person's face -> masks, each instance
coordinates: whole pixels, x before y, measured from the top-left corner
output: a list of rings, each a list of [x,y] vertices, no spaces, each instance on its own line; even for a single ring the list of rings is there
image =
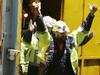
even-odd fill
[[[60,38],[66,37],[67,35],[67,33],[66,32],[62,32],[62,33],[56,31],[55,33],[54,31],[55,37]]]
[[[35,19],[35,13],[36,9],[35,11],[36,7],[38,7],[39,3],[42,3],[40,1],[36,0],[31,0],[29,4],[30,13],[32,14],[30,14],[33,20]],[[35,5],[34,6],[34,4],[35,4]]]
[[[35,1],[30,1],[29,6],[31,13],[34,14],[35,7],[31,4]]]
[[[57,32],[52,32],[54,33],[54,37],[55,41],[59,43],[60,44],[62,42],[64,42],[67,35],[66,36],[66,32],[61,33]]]
[[[29,3],[29,8],[32,18],[34,18],[34,14],[35,8],[32,4],[34,2],[36,2],[36,0],[30,0]]]

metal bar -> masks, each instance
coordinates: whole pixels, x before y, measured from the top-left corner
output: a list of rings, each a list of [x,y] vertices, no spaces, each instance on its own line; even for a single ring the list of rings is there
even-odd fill
[[[16,0],[3,0],[3,10],[1,11],[3,11],[2,15],[3,13],[3,17],[2,21],[3,19],[2,23],[3,27],[3,32],[5,32],[6,33],[3,38],[3,52],[4,50],[3,55],[3,75],[16,75],[15,72],[15,68],[16,64],[15,66],[15,61],[12,61],[8,59],[8,49],[15,48],[16,47],[16,43],[17,31],[17,19],[18,9],[17,11],[18,7],[18,1]]]

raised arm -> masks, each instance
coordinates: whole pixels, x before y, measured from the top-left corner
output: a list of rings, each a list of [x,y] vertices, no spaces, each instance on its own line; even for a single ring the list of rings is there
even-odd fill
[[[89,12],[89,15],[87,16],[86,20],[83,21],[82,24],[79,26],[79,28],[71,33],[72,36],[74,36],[75,40],[78,43],[75,45],[80,46],[83,45],[83,43],[86,44],[91,38],[88,38],[88,33],[90,29],[95,15],[94,15],[97,10],[97,8],[96,5],[92,5],[92,6],[90,6],[90,12]],[[84,41],[85,40],[85,41]],[[85,43],[84,42],[85,42]]]
[[[85,21],[83,21],[83,22],[80,27],[81,27],[82,31],[85,32],[89,32],[90,29],[94,18],[94,15],[97,10],[97,9],[96,5],[92,5],[91,7],[90,5],[90,12]]]
[[[32,4],[35,8],[35,12],[34,13],[36,17],[35,22],[36,20],[37,30],[39,32],[45,32],[46,28],[44,24],[42,14],[41,16],[41,12],[40,9],[41,11],[41,6],[40,2],[33,2],[33,4]]]

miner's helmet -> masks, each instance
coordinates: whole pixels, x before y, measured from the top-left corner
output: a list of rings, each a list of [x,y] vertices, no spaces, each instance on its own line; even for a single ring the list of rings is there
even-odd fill
[[[55,25],[56,21],[55,19],[49,16],[44,16],[43,19],[44,23],[46,26],[51,28]]]
[[[58,20],[53,28],[53,31],[59,32],[60,33],[69,32],[69,28],[65,22],[60,20],[59,21]]]

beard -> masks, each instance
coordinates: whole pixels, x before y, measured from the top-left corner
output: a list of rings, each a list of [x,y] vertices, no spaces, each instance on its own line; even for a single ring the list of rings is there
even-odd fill
[[[64,42],[66,37],[64,36],[60,36],[62,37],[54,37],[55,42],[58,43],[63,43]]]

